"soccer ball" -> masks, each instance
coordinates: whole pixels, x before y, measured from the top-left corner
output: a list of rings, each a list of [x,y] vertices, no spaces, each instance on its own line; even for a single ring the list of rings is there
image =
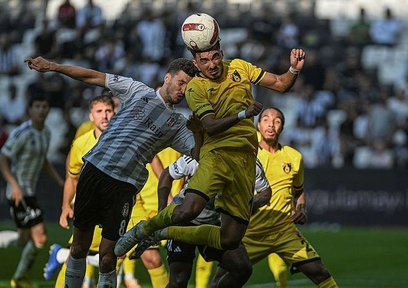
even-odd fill
[[[197,51],[205,51],[209,49],[216,44],[219,40],[219,27],[217,21],[211,16],[207,14],[203,13],[197,13],[193,14],[186,18],[181,28],[181,34],[184,42],[187,47],[192,50]]]

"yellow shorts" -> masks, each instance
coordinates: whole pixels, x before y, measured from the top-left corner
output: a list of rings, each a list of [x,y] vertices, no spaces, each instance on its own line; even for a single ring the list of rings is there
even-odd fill
[[[232,216],[237,217],[245,221],[249,222],[251,211],[254,192],[256,156],[251,153],[235,152],[222,149],[218,149],[207,152],[201,159],[197,170],[191,179],[188,185],[189,189],[197,190],[205,194],[210,198],[215,197],[215,205],[216,209],[223,211]]]
[[[291,267],[292,265],[320,257],[312,246],[307,241],[296,227],[295,225],[289,225],[283,229],[278,230],[273,234],[258,236],[251,236],[245,235],[243,239],[243,243],[247,251],[252,264],[255,264],[272,253],[276,253],[284,260],[287,265]]]
[[[132,210],[132,212],[129,223],[127,228],[128,230],[130,229],[142,220],[146,220],[151,218],[158,214],[157,209],[155,210],[146,208],[144,204],[144,200],[139,193],[136,198],[136,202]],[[152,246],[149,248],[158,248],[158,246]]]
[[[89,251],[91,253],[95,253],[93,254],[99,253],[99,246],[102,239],[102,234],[101,236],[102,230],[103,229],[98,226],[96,226],[94,230],[93,238]],[[73,240],[73,236],[72,235],[68,242],[71,246]]]

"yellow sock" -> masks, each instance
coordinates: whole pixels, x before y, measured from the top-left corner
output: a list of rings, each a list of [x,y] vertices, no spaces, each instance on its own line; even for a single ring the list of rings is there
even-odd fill
[[[127,256],[123,261],[123,271],[125,275],[128,274],[134,274],[135,268],[135,260],[129,260],[129,259]],[[128,256],[130,255],[129,253]],[[133,251],[132,249],[131,251]]]
[[[124,258],[117,258],[116,271],[117,275],[119,273],[121,265],[123,264]]]
[[[277,254],[273,253],[268,256],[268,264],[271,271],[278,286],[278,287],[283,288],[287,287],[288,277],[288,271],[286,263],[285,263]]]
[[[173,224],[172,218],[173,212],[175,208],[178,204],[171,203],[165,208],[161,211],[155,216],[146,222],[143,226],[145,233],[148,235],[152,233],[157,230],[167,227]]]
[[[164,265],[162,263],[162,265],[156,268],[152,269],[148,269],[148,273],[149,273],[153,288],[165,288],[167,285],[169,281],[169,278],[166,270]]]
[[[206,262],[201,255],[198,255],[198,257],[196,263],[195,285],[196,288],[205,288],[209,287],[209,280],[212,272],[213,262]]]
[[[332,276],[322,282],[317,286],[320,288],[336,288],[338,287],[337,284]]]
[[[177,240],[182,241],[189,244],[204,245],[218,249],[223,250],[221,246],[220,237],[220,227],[213,225],[209,225],[205,224],[207,225],[191,226],[184,227],[180,226],[174,226],[168,227],[168,233],[169,239],[173,239]]]
[[[87,278],[92,279],[94,277],[95,267],[89,264],[87,264],[86,267],[85,277],[89,277]]]
[[[66,264],[64,263],[61,268],[58,274],[55,285],[55,288],[64,288],[65,284],[65,278]]]

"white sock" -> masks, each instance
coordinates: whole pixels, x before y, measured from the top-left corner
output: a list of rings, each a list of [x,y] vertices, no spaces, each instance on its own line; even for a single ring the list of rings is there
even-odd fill
[[[98,267],[99,267],[99,254],[94,254],[96,255],[88,255],[86,259],[87,263],[93,266]]]
[[[18,232],[9,230],[4,230],[6,231],[0,231],[0,248],[5,248],[17,246],[18,242],[18,236],[19,238]]]
[[[68,258],[70,249],[66,248],[60,248],[62,249],[58,250],[56,257],[58,263],[61,264],[65,263]]]

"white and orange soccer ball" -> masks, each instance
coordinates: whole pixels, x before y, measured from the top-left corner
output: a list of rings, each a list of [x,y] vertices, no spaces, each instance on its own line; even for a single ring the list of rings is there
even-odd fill
[[[219,26],[216,20],[211,16],[207,14],[203,13],[195,13],[186,18],[181,28],[181,34],[184,42],[187,47],[192,50],[197,51],[204,51],[209,49],[216,44],[219,40]]]

